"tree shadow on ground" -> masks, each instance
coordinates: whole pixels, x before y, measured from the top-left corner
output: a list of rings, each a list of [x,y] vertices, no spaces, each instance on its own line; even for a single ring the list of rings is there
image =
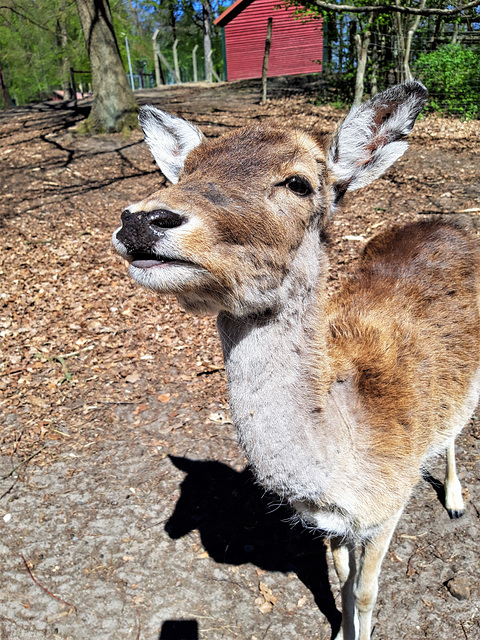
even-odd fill
[[[317,605],[332,626],[332,637],[340,629],[341,615],[337,609],[329,583],[324,540],[317,532],[309,531],[299,524],[292,525],[292,511],[286,506],[279,504],[279,498],[267,493],[256,484],[252,474],[248,469],[238,472],[223,463],[212,461],[196,461],[185,458],[170,456],[172,463],[187,474],[181,485],[181,494],[174,512],[166,524],[165,530],[172,539],[179,539],[195,529],[199,531],[204,548],[216,562],[237,565],[251,563],[266,571],[294,572],[312,593]]]

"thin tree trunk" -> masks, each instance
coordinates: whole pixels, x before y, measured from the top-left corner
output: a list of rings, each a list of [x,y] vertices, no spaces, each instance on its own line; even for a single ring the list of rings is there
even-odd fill
[[[364,90],[364,80],[368,54],[368,49],[371,34],[369,29],[373,18],[370,17],[367,30],[363,34],[363,36],[358,33],[355,34],[355,40],[357,55],[357,66],[355,88],[354,105],[360,105],[362,101]]]
[[[404,27],[403,21],[400,13],[396,12],[394,16],[394,22],[396,27],[397,61],[397,82],[404,82],[405,79],[404,74],[405,46]],[[396,5],[399,6],[399,0],[396,0]]]
[[[378,92],[378,70],[379,66],[378,61],[378,43],[376,35],[374,35],[373,42],[372,54],[371,75],[371,97],[375,96]]]
[[[204,55],[205,77],[206,82],[213,83],[213,66],[212,59],[211,36],[211,18],[212,10],[210,0],[202,0],[203,11],[202,12],[203,25],[204,43]]]
[[[267,91],[267,75],[268,67],[269,55],[271,44],[272,32],[272,28],[273,18],[269,16],[267,24],[267,32],[265,44],[265,48],[262,69],[262,103],[266,103]]]
[[[456,44],[458,40],[459,26],[458,22],[455,22],[453,26],[453,32],[451,42],[451,44]]]
[[[339,73],[343,73],[343,64],[344,50],[343,52],[344,45],[344,41],[343,34],[344,24],[343,15],[340,15],[339,20],[338,39],[339,37],[339,51],[338,55]]]
[[[436,21],[435,26],[430,42],[430,48],[431,50],[435,50],[437,46],[437,43],[440,32],[442,27],[443,21],[443,16],[438,15]]]
[[[8,88],[6,84],[4,76],[3,69],[0,61],[0,88],[2,96],[3,102],[3,110],[7,110],[13,107],[13,102],[9,93]]]
[[[76,0],[77,7],[90,61],[94,95],[92,110],[86,128],[98,132],[112,132],[136,126],[136,116],[138,109],[133,93],[128,84],[112,23],[111,13],[108,0]]]
[[[177,38],[176,23],[176,18],[174,9],[172,8],[170,12],[170,24],[172,31],[172,35],[174,42]]]
[[[63,99],[68,100],[75,99],[74,91],[70,79],[70,69],[71,65],[69,60],[67,51],[68,43],[67,21],[66,10],[66,0],[61,0],[59,8],[59,18],[60,40],[60,44],[62,52],[62,81]]]
[[[410,68],[409,63],[411,50],[411,46],[414,34],[417,30],[420,23],[421,15],[416,15],[408,31],[405,45],[404,60],[404,75],[405,81],[411,81],[413,78]],[[426,4],[426,0],[421,0],[420,9],[424,8]],[[408,15],[407,18],[408,21]]]

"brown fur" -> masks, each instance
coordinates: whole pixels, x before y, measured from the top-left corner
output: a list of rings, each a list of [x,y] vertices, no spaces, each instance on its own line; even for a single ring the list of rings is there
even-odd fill
[[[376,237],[366,246],[362,262],[328,305],[326,319],[329,329],[327,348],[331,359],[332,377],[339,380],[352,377],[368,416],[370,435],[369,459],[381,470],[382,480],[389,477],[395,482],[402,477],[402,486],[409,491],[417,480],[422,461],[448,438],[455,415],[465,403],[471,382],[480,365],[480,327],[478,309],[479,252],[476,239],[467,231],[442,222],[420,222],[387,231]]]

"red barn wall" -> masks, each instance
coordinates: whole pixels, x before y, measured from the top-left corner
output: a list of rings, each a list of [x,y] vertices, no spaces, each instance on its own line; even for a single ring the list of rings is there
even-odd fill
[[[293,17],[296,8],[273,9],[279,6],[279,0],[255,0],[225,26],[225,37],[228,80],[235,80],[261,77],[268,18],[273,17],[272,37],[268,68],[268,76],[316,73],[322,71],[323,45],[323,19],[317,19],[304,22]]]

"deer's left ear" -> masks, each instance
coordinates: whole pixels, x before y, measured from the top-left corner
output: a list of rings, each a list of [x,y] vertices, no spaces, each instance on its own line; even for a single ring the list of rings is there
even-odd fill
[[[182,169],[187,155],[203,141],[203,135],[200,130],[184,119],[171,115],[149,105],[141,108],[139,116],[139,121],[145,136],[145,139],[158,166],[169,181],[175,184]]]
[[[402,139],[411,132],[415,121],[427,100],[428,92],[420,82],[409,82],[384,91],[359,107],[354,107],[340,125],[334,136],[327,155],[327,166],[333,177],[333,183],[338,199],[348,190],[354,190],[365,186],[377,178],[399,158],[401,157],[408,147],[408,143]]]

